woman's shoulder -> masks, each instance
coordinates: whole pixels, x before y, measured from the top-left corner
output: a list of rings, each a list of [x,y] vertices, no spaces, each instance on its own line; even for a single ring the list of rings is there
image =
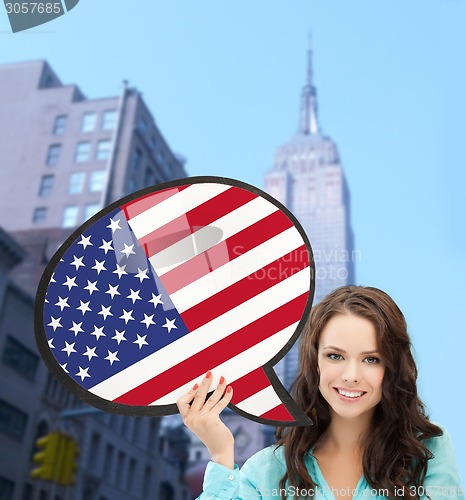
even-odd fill
[[[424,443],[431,453],[435,454],[434,455],[442,450],[450,452],[453,448],[453,447],[450,435],[446,427],[440,423],[435,421],[431,421],[431,423],[438,427],[442,431],[439,435],[427,438],[423,440]]]
[[[247,468],[256,468],[258,465],[262,468],[279,468],[285,470],[286,468],[286,462],[285,460],[283,446],[278,446],[277,444],[273,444],[259,451],[252,456],[247,460],[243,466]]]

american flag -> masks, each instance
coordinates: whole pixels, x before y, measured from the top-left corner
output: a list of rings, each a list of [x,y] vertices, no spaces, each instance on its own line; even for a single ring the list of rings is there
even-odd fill
[[[210,369],[216,378],[223,374],[234,388],[233,405],[243,414],[262,421],[293,422],[299,414],[279,397],[264,368],[294,335],[304,312],[308,310],[312,297],[310,253],[304,238],[287,215],[276,204],[252,190],[222,182],[191,183],[188,178],[184,184],[147,194],[122,205],[101,217],[78,236],[62,255],[48,284],[43,311],[43,320],[48,346],[64,373],[91,393],[113,404],[155,408],[171,405]]]

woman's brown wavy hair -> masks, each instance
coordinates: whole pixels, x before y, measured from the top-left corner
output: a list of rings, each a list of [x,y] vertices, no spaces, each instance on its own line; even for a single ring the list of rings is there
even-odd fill
[[[316,484],[310,476],[304,462],[305,454],[310,450],[329,427],[331,416],[329,406],[319,390],[318,350],[321,333],[330,319],[336,315],[351,314],[368,319],[376,329],[378,350],[384,362],[385,370],[382,385],[382,399],[375,409],[369,433],[365,443],[363,458],[363,473],[370,486],[377,490],[386,489],[391,492],[404,486],[405,498],[420,499],[418,495],[409,496],[409,486],[421,486],[426,475],[428,460],[433,456],[421,440],[442,434],[442,429],[430,422],[426,415],[424,405],[418,396],[416,384],[417,370],[411,351],[411,345],[404,316],[392,299],[384,292],[376,288],[356,286],[344,286],[334,291],[313,308],[308,322],[300,338],[300,364],[297,377],[292,387],[292,392],[298,404],[313,421],[314,425],[306,427],[276,428],[277,444],[284,447],[287,470],[279,484],[284,499],[287,484],[306,491],[315,489]]]

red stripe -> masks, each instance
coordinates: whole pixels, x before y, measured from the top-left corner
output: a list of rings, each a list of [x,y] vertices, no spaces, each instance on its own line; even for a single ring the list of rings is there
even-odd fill
[[[273,213],[214,246],[208,250],[196,256],[163,275],[161,279],[166,291],[170,294],[192,283],[203,276],[240,256],[264,242],[279,234],[292,226],[292,222],[280,211],[278,210]]]
[[[289,421],[293,421],[295,420],[283,404],[279,404],[278,406],[266,412],[259,417],[270,420]]]
[[[146,248],[147,256],[149,257],[165,249],[201,228],[210,224],[238,208],[244,205],[257,197],[257,195],[246,190],[229,188],[229,189],[217,195],[193,209],[178,217],[161,227],[139,239],[139,243]]]
[[[202,351],[191,356],[187,359],[115,399],[114,401],[123,404],[142,406],[147,405],[185,384],[194,378],[200,376],[210,369],[238,355],[295,322],[301,317],[308,297],[308,291],[268,314],[237,331]]]
[[[139,198],[124,205],[120,207],[125,213],[127,220],[128,220],[142,213],[165,200],[187,188],[190,185],[185,185],[174,188],[170,188],[157,192],[149,194],[141,198]]]
[[[208,322],[245,302],[250,299],[309,266],[308,256],[305,245],[302,246],[272,262],[267,265],[182,313],[181,316],[189,331],[193,331]]]
[[[271,385],[270,382],[265,373],[262,366],[251,372],[236,380],[230,384],[233,388],[233,396],[231,401],[235,405]]]

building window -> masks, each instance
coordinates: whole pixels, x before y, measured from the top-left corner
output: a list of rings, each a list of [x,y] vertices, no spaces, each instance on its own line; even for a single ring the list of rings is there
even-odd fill
[[[90,150],[90,142],[81,142],[77,144],[75,158],[75,162],[78,163],[85,162],[89,160]]]
[[[34,489],[31,483],[25,483],[22,498],[22,500],[29,500],[32,498],[34,498]],[[1,488],[0,490],[1,492]]]
[[[137,463],[135,459],[131,458],[129,462],[129,466],[127,478],[127,486],[126,490],[130,493],[134,492],[133,491],[134,485],[134,479],[136,472]]]
[[[58,163],[61,150],[61,145],[59,144],[54,144],[49,146],[47,154],[46,164],[49,165],[55,165]]]
[[[81,132],[92,132],[95,128],[97,116],[96,113],[92,112],[88,112],[83,115],[81,126]]]
[[[100,204],[96,203],[92,204],[88,204],[85,206],[85,210],[83,220],[84,221],[88,220],[100,210]]]
[[[0,399],[0,433],[1,433],[18,440],[22,439],[27,423],[27,414],[16,408],[5,401]]]
[[[59,135],[63,135],[65,131],[67,123],[68,118],[67,115],[60,115],[55,118],[55,120],[53,128],[53,135],[57,136]]]
[[[154,172],[151,166],[147,166],[146,169],[144,177],[144,186],[147,187],[152,185],[156,183],[156,177]]]
[[[14,486],[14,482],[1,476],[0,477],[0,499],[3,500],[10,500],[13,498]]]
[[[144,498],[148,498],[151,488],[152,470],[150,466],[146,465],[144,472],[143,485],[143,496]]]
[[[103,474],[103,478],[111,483],[110,478],[110,474],[112,470],[113,464],[114,449],[113,445],[109,444],[106,445],[105,456]]]
[[[117,113],[115,110],[108,110],[103,113],[102,120],[102,129],[105,130],[112,130],[114,129],[116,125],[116,121]]]
[[[156,148],[156,140],[154,136],[151,136],[148,141],[150,149],[154,152]]]
[[[147,122],[145,118],[141,117],[138,123],[138,129],[141,134],[144,135],[147,129]]]
[[[121,488],[123,487],[124,483],[124,471],[126,459],[126,454],[122,451],[121,450],[118,454],[116,469],[116,474],[117,486]]]
[[[45,221],[46,220],[47,212],[47,208],[45,207],[39,207],[34,209],[33,218],[32,220],[33,224],[39,224]]]
[[[134,172],[137,170],[141,162],[142,158],[142,153],[140,149],[138,148],[136,148],[133,152],[131,163],[131,166]]]
[[[75,227],[77,224],[78,215],[79,211],[79,207],[77,206],[69,206],[64,208],[61,227],[66,228],[71,227]]]
[[[96,160],[106,160],[108,159],[110,155],[111,145],[110,140],[106,139],[108,140],[100,140],[97,145],[96,156]]]
[[[45,175],[43,176],[42,177],[41,182],[39,190],[39,197],[45,197],[49,196],[52,192],[53,187],[54,177],[53,175]]]
[[[39,357],[33,352],[14,339],[10,336],[8,336],[5,343],[2,362],[26,378],[33,380],[36,373],[39,361]]]
[[[91,192],[99,192],[103,191],[105,185],[106,175],[106,171],[102,170],[96,170],[91,173],[90,178],[90,184],[89,188]]]
[[[69,188],[68,190],[69,194],[74,194],[81,193],[83,190],[85,179],[85,173],[83,172],[73,172],[70,177]]]

